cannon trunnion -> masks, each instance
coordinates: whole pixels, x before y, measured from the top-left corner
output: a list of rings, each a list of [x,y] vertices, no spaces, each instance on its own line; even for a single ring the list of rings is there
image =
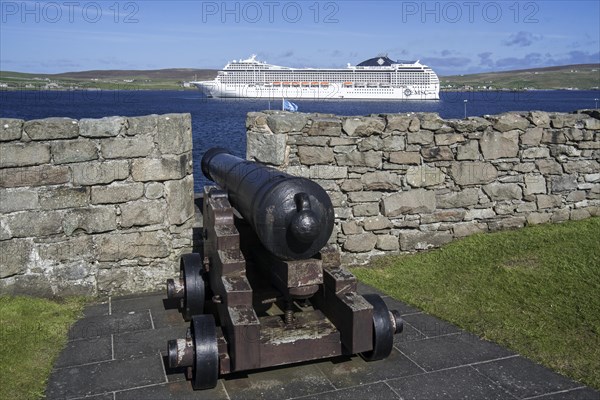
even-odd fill
[[[358,295],[356,278],[341,266],[339,252],[325,247],[333,228],[333,208],[326,192],[317,184],[307,179],[295,177],[256,163],[245,161],[231,155],[225,149],[212,149],[202,158],[203,173],[220,186],[205,186],[203,196],[203,254],[186,254],[181,257],[179,278],[167,280],[167,297],[180,300],[180,308],[185,319],[191,322],[185,338],[168,341],[168,361],[171,368],[185,367],[195,390],[215,387],[219,375],[286,364],[352,354],[359,354],[368,361],[383,359],[391,353],[394,334],[402,331],[402,321],[397,311],[390,311],[378,295]]]

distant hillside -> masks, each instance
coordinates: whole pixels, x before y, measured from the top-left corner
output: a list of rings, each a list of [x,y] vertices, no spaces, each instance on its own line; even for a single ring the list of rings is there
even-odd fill
[[[474,74],[467,75],[445,76],[440,78],[442,88],[449,90],[464,89],[513,89],[517,90],[526,89],[579,89],[583,90],[596,89],[600,88],[600,64],[579,64],[575,65],[557,66],[532,69]]]
[[[174,68],[172,69],[146,70],[98,70],[62,73],[58,74],[36,74],[5,71],[0,71],[0,88],[5,90],[25,88],[30,89],[163,89],[182,89],[185,81],[213,79],[218,74],[216,70],[206,69]],[[536,89],[578,89],[585,90],[600,88],[600,64],[581,64],[521,70],[440,77],[442,90],[463,90],[508,89],[513,90]]]

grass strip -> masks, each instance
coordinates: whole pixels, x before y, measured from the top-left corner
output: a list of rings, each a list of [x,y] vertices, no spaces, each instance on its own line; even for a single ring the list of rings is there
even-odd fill
[[[384,292],[489,340],[499,343],[558,372],[600,390],[600,217],[581,221],[535,226],[513,231],[474,235],[425,253],[383,257],[372,262],[370,266],[353,268],[353,272],[361,280],[380,289]]]
[[[59,353],[66,344],[69,327],[81,314],[85,301],[81,298],[70,298],[59,302],[45,299],[21,297],[0,296],[0,399],[38,399],[44,397],[44,390],[54,362]]]

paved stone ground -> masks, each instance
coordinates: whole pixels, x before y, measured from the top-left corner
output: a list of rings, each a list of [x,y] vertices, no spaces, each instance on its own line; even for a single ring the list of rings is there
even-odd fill
[[[47,399],[88,399],[92,400],[165,399],[283,399],[294,398],[317,399],[493,399],[538,399],[542,400],[569,399],[600,399],[600,393],[553,372],[521,356],[490,342],[484,341],[449,324],[389,297],[383,297],[389,307],[399,309],[405,318],[405,332],[396,336],[394,349],[389,359],[368,363],[355,356],[232,375],[220,380],[215,389],[194,392],[181,370],[169,370],[165,362],[167,340],[185,336],[187,325],[176,309],[169,308],[163,293],[133,297],[111,298],[108,302],[87,307],[84,317],[72,327],[68,344],[55,364],[46,392]],[[362,285],[359,292],[363,294],[377,291]]]

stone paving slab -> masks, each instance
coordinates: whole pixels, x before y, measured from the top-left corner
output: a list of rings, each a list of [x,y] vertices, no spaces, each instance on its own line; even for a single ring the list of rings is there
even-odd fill
[[[232,374],[220,379],[215,389],[194,392],[182,369],[169,369],[166,360],[166,340],[184,336],[188,326],[172,303],[166,301],[164,293],[113,298],[105,302],[86,307],[83,318],[72,327],[67,345],[58,358],[46,389],[47,399],[125,400],[182,399],[204,400],[273,399],[434,399],[483,399],[600,400],[600,393],[553,372],[496,344],[486,341],[388,296],[382,296],[390,308],[398,309],[405,319],[405,331],[395,337],[393,353],[385,360],[368,363],[357,356],[337,358],[274,368]],[[362,294],[379,292],[361,283],[357,291]]]

